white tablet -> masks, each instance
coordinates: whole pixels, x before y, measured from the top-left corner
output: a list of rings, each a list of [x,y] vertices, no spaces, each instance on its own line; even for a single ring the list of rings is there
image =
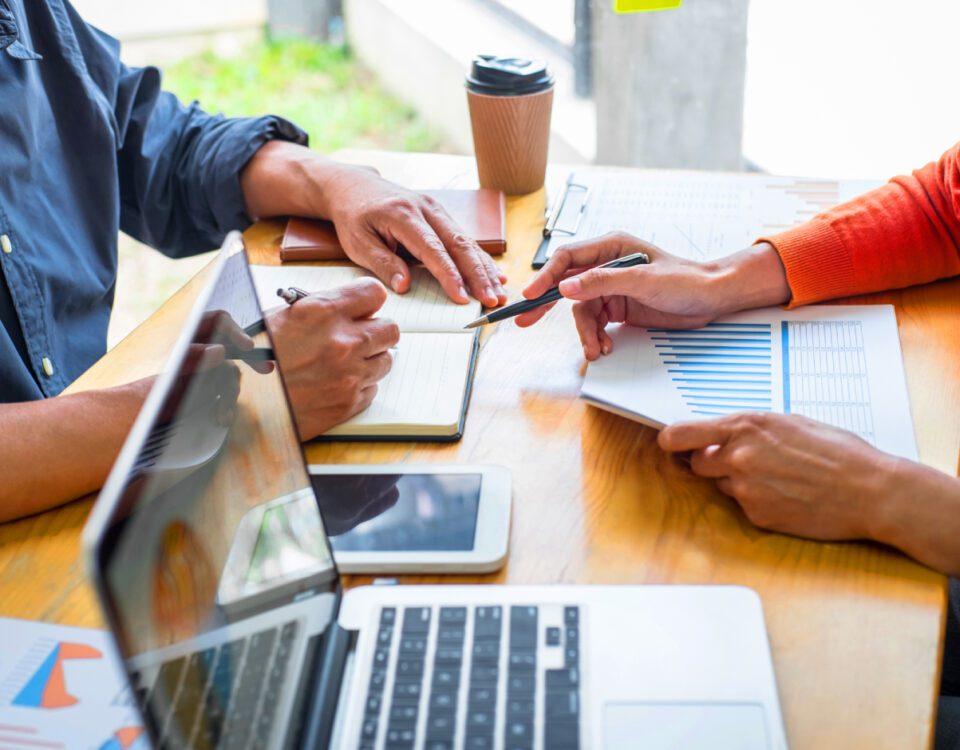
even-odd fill
[[[308,468],[339,569],[346,573],[481,573],[497,570],[505,560],[508,548],[511,502],[511,476],[506,467],[487,465],[312,465]]]

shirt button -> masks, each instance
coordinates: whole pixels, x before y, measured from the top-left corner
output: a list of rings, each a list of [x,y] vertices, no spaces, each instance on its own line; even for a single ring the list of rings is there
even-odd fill
[[[49,377],[52,377],[54,373],[54,368],[52,362],[48,357],[44,357],[41,361],[44,373]]]
[[[4,234],[0,236],[0,246],[5,254],[10,254],[12,251],[12,244],[10,239],[8,235]]]

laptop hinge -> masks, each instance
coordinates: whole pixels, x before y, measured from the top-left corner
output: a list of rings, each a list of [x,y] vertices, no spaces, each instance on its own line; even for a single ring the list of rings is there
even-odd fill
[[[314,678],[315,689],[308,706],[305,727],[299,747],[311,750],[324,750],[328,747],[337,711],[341,690],[344,671],[348,655],[356,644],[356,633],[343,629],[338,623],[333,622],[321,647],[322,654],[318,662],[319,669]]]

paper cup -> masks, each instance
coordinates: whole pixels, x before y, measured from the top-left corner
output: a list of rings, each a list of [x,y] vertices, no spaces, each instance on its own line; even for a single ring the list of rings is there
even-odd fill
[[[468,103],[480,183],[482,187],[500,190],[509,195],[519,195],[533,192],[543,187],[547,162],[553,94],[552,86],[547,90],[531,94],[511,96],[478,94],[467,89]]]

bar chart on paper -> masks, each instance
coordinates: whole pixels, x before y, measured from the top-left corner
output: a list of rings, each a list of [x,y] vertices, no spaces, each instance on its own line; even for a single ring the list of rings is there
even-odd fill
[[[721,320],[696,330],[621,328],[614,331],[615,353],[591,365],[581,395],[597,405],[658,427],[686,419],[704,419],[747,411],[798,414],[854,432],[864,440],[891,453],[916,458],[916,450],[894,314],[889,306],[821,306],[798,311],[768,310],[753,311]]]

